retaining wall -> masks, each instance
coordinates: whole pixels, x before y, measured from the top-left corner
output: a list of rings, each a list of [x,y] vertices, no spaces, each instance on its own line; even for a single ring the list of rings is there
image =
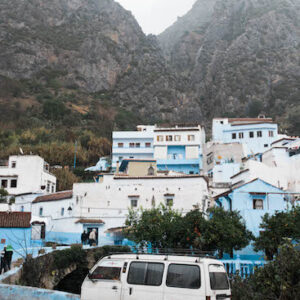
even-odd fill
[[[27,299],[34,300],[79,300],[80,296],[78,295],[70,294],[62,292],[42,289],[29,287],[20,286],[12,285],[0,284],[0,299],[3,300],[29,300]]]

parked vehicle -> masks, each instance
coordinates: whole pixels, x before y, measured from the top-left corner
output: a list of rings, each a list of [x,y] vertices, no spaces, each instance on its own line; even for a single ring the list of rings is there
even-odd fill
[[[219,261],[211,258],[186,256],[135,254],[119,254],[106,257],[100,260],[92,269],[84,281],[81,290],[81,300],[173,300],[218,300],[231,298],[231,292],[228,277],[223,264]]]

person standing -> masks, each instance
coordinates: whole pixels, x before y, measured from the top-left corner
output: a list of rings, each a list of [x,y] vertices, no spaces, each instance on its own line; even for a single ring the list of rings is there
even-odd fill
[[[81,243],[84,245],[88,244],[87,243],[88,238],[88,234],[87,233],[85,229],[81,235]]]
[[[6,248],[6,253],[7,253],[6,255],[7,259],[6,261],[7,267],[10,271],[11,267],[11,265],[13,253],[13,247],[10,245],[9,244]]]
[[[89,245],[91,246],[96,243],[96,230],[95,228],[90,232],[89,237]]]

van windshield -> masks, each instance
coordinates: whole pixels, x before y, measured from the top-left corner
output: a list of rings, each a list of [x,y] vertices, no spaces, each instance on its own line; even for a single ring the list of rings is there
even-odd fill
[[[121,268],[117,267],[109,267],[103,266],[99,266],[89,275],[89,279],[96,280],[120,280],[120,276]]]
[[[212,290],[227,290],[230,288],[227,274],[223,266],[221,265],[210,265],[209,268],[210,281],[210,285]]]

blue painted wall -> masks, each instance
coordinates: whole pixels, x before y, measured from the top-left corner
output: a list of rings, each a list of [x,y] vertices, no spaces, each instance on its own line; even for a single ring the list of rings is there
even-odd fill
[[[14,248],[13,261],[17,258],[25,255],[26,251],[28,252],[28,249],[39,246],[40,245],[42,241],[32,241],[31,238],[31,228],[0,228],[0,239],[4,239],[6,240],[5,245],[10,245]],[[0,250],[2,251],[4,247],[4,243],[0,245]]]
[[[29,300],[27,299],[34,300],[70,300],[74,299],[79,300],[81,296],[77,295],[61,292],[28,287],[12,285],[0,284],[0,299],[3,300],[10,300],[14,299],[19,300]]]
[[[283,211],[290,207],[284,199],[284,195],[282,190],[263,181],[263,180],[258,179],[232,191],[228,196],[232,201],[232,210],[236,210],[239,211],[244,220],[247,227],[256,237],[259,235],[260,228],[259,227],[263,216],[267,213],[271,215],[278,211]],[[241,255],[241,259],[260,259],[265,255],[261,252],[257,253],[253,251],[253,247],[250,245],[244,249],[234,253]],[[230,209],[230,201],[225,197],[220,197],[216,203],[228,210]],[[253,199],[263,199],[263,209],[261,210],[253,209]],[[266,193],[265,195],[261,195],[258,193]]]

